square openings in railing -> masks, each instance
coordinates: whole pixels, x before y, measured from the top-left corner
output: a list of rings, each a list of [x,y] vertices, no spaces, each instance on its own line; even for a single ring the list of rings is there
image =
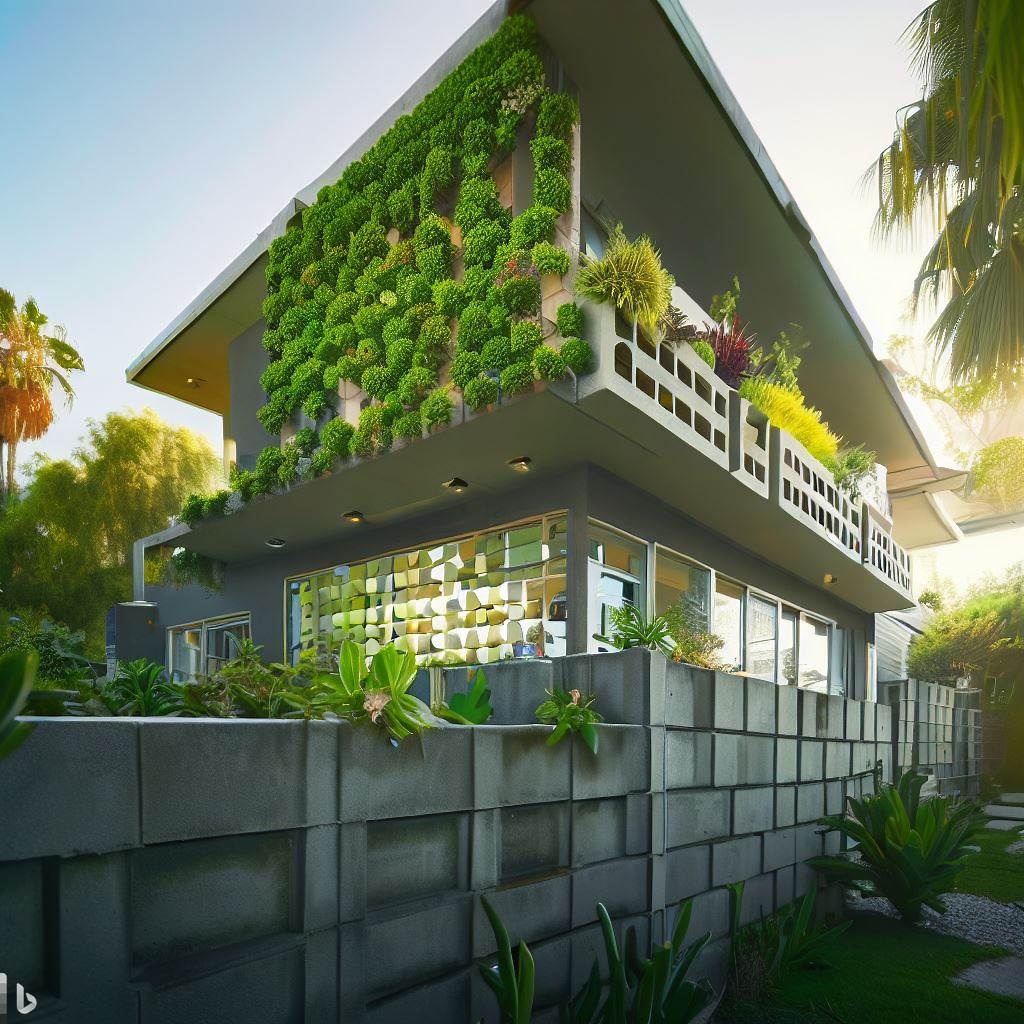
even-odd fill
[[[709,405],[712,405],[712,388],[709,382],[700,374],[695,374],[694,389],[698,396]]]
[[[675,355],[669,346],[663,343],[659,347],[659,361],[662,367],[671,374],[674,374],[676,361]]]
[[[676,417],[689,426],[692,426],[692,412],[690,408],[687,404],[677,397],[675,403],[675,413]]]
[[[614,363],[616,372],[619,376],[632,383],[633,369],[633,363],[632,356],[629,345],[621,342],[616,345]]]
[[[725,435],[723,431],[716,429],[714,432],[714,444],[720,451],[725,452],[727,447]]]
[[[694,429],[710,443],[712,440],[712,431],[710,423],[705,417],[698,413],[694,413]]]
[[[656,399],[655,381],[647,374],[638,368],[636,371],[635,385],[640,391],[652,399]]]
[[[678,361],[676,368],[676,374],[679,380],[688,388],[692,389],[692,377],[690,368],[681,361]]]
[[[716,390],[714,402],[715,409],[718,415],[724,417],[727,415],[727,403],[724,395]]]
[[[660,405],[670,413],[673,413],[674,403],[674,398],[671,392],[663,385],[659,385],[658,394],[658,400]]]

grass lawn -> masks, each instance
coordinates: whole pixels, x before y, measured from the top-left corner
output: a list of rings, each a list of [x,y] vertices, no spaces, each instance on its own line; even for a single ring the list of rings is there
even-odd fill
[[[951,977],[972,963],[1004,954],[999,952],[956,939],[913,929],[894,920],[861,918],[830,948],[831,969],[794,971],[783,981],[768,1004],[749,1008],[721,1007],[713,1019],[730,1024],[955,1024],[1020,1024],[1024,1018],[1024,1004],[951,984]]]
[[[1015,831],[1010,833],[986,830],[970,841],[981,848],[981,852],[968,857],[964,869],[957,877],[955,885],[956,891],[983,896],[1005,903],[1024,899],[1024,854],[1010,854],[1005,852],[1007,846],[1023,837]]]

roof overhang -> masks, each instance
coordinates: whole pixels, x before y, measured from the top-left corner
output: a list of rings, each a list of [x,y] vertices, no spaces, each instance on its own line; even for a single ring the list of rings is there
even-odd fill
[[[945,511],[934,493],[925,488],[890,495],[893,508],[893,537],[907,550],[954,543],[962,539],[963,534],[957,524]]]

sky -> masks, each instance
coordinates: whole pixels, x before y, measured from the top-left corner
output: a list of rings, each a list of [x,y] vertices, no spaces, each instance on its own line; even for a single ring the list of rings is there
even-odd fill
[[[90,419],[117,408],[150,406],[166,419],[204,432],[219,451],[221,431],[218,417],[127,384],[123,369],[269,221],[295,193],[318,175],[484,11],[491,0],[293,0],[178,0],[173,6],[124,0],[1,0],[0,5],[0,94],[6,98],[4,159],[0,163],[0,284],[20,298],[33,294],[52,321],[65,324],[87,363],[76,381],[77,398],[41,442],[23,448],[59,457],[70,454]],[[923,0],[866,0],[854,5],[827,0],[687,0],[684,5],[861,313],[880,353],[889,334],[916,330],[902,321],[921,246],[879,246],[870,237],[875,198],[860,179],[892,134],[896,110],[920,93],[897,39]]]

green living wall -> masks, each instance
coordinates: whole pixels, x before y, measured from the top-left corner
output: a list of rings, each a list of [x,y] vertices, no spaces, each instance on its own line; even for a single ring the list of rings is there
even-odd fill
[[[268,399],[258,418],[273,435],[301,412],[321,427],[304,427],[284,445],[264,449],[252,470],[234,469],[231,484],[244,502],[307,476],[327,473],[348,456],[366,457],[388,449],[396,437],[416,437],[450,422],[458,395],[474,411],[531,388],[538,379],[553,380],[589,369],[592,354],[582,334],[582,314],[573,303],[559,307],[556,338],[545,338],[541,309],[540,275],[567,273],[570,254],[553,243],[557,218],[571,208],[571,139],[579,108],[572,96],[547,90],[535,27],[527,17],[515,16],[472,53],[409,114],[403,116],[334,184],[321,188],[316,201],[269,249],[264,344],[272,359],[261,380]],[[530,146],[534,167],[532,203],[515,218],[501,202],[491,169],[514,148],[523,123],[534,125]],[[370,399],[356,426],[335,415],[340,383],[358,385]],[[185,504],[181,519],[190,524],[229,509],[229,490],[207,497],[192,496]],[[436,212],[441,197],[455,195],[451,220]]]

